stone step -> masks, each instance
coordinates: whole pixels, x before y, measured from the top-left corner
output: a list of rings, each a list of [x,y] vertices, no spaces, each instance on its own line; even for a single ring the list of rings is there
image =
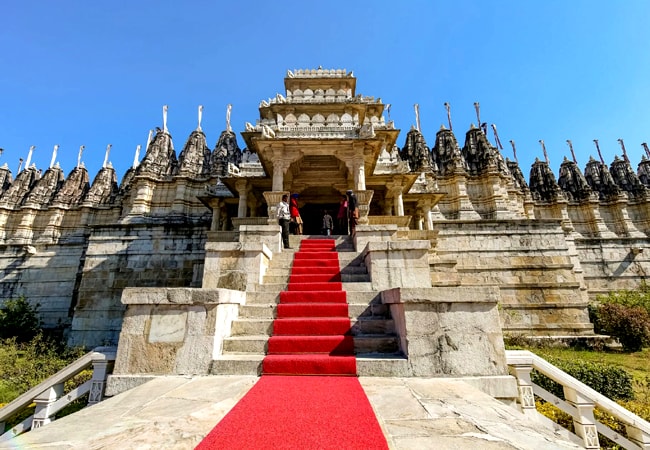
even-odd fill
[[[279,292],[287,289],[287,283],[265,283],[261,284],[257,283],[249,283],[247,293],[247,295],[253,292]],[[372,283],[369,281],[359,281],[351,282],[347,281],[343,283],[342,289],[349,292],[370,291],[372,287]]]
[[[283,285],[282,289],[271,289],[255,291],[250,291],[246,293],[246,305],[277,304],[279,301],[279,292],[284,291],[287,285]],[[369,305],[370,303],[377,304],[381,304],[380,295],[378,292],[367,289],[365,290],[356,290],[347,292],[347,300],[348,304],[364,304]],[[358,283],[362,285],[367,283]]]
[[[272,264],[265,272],[265,276],[284,276],[288,277],[291,272],[291,267],[276,267]],[[356,266],[354,265],[347,266],[339,267],[339,272],[342,274],[367,274],[367,268],[363,265]]]
[[[369,317],[367,318],[363,316],[357,319],[351,319],[350,333],[354,336],[377,334],[395,334],[394,321],[391,319],[375,318]],[[265,319],[257,318],[255,319],[237,319],[232,323],[231,336],[266,335],[271,335],[273,328],[273,319]]]
[[[341,273],[341,281],[345,283],[346,282],[354,283],[361,282],[370,282],[369,275],[365,273],[350,274],[348,273]],[[265,275],[263,280],[263,284],[287,284],[289,280],[289,274],[281,275]]]
[[[361,317],[388,318],[389,314],[389,306],[379,303],[348,303],[349,318]],[[275,308],[275,304],[249,304],[241,306],[239,310],[239,319],[274,319],[276,315]]]
[[[296,249],[285,249],[282,253],[274,254],[270,264],[270,268],[289,268],[292,266]],[[359,266],[364,264],[364,261],[361,255],[355,252],[339,252],[338,257],[340,267],[355,266]]]
[[[408,376],[408,361],[406,357],[398,355],[357,355],[356,361],[357,367],[357,373],[359,376],[390,377],[404,377]],[[257,376],[261,375],[261,368],[264,355],[248,353],[242,354],[232,354],[224,355],[212,361],[210,374],[215,375],[252,375]]]
[[[376,335],[363,335],[354,337],[354,350],[356,354],[396,354],[399,349],[398,339],[396,336]],[[267,343],[270,336],[262,335],[251,335],[225,338],[223,350],[225,356],[231,353],[240,354],[246,353],[265,354],[267,350]]]

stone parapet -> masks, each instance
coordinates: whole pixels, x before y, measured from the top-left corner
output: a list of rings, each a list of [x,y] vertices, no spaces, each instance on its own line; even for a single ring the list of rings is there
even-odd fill
[[[389,305],[400,341],[401,349],[408,357],[409,376],[425,377],[430,376],[471,376],[508,375],[505,357],[505,350],[497,306],[499,298],[498,288],[459,287],[447,288],[436,288],[397,288],[385,290],[381,293],[382,302]]]
[[[428,254],[431,248],[430,241],[403,240],[405,241],[398,241],[368,242],[363,252],[365,264],[370,275],[373,290],[382,290],[394,287],[409,287],[424,288],[431,287],[431,281]]]
[[[244,292],[225,289],[157,288],[128,288],[123,291],[122,302],[127,307],[124,316],[114,371],[114,375],[121,376],[132,375],[140,377],[144,375],[204,375],[209,373],[210,367],[215,356],[221,353],[223,338],[229,334],[232,321],[237,317],[239,305],[244,304],[246,296]]]

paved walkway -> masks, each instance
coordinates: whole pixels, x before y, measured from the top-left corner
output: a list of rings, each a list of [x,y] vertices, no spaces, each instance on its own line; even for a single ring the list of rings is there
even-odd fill
[[[190,378],[180,377],[168,377],[155,380],[18,437],[11,441],[0,443],[0,449],[82,449],[86,450],[97,449],[141,450],[154,449],[193,449],[201,440],[247,391],[256,382],[257,376],[211,376]],[[368,396],[392,449],[424,450],[467,449],[576,449],[581,447],[529,419],[515,409],[505,405],[462,381],[439,379],[361,377],[360,381]]]

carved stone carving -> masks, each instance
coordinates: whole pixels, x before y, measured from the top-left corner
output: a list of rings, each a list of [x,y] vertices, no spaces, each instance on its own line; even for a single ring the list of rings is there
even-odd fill
[[[111,203],[117,194],[118,190],[117,179],[115,171],[112,167],[104,167],[99,171],[92,184],[84,201],[84,203],[89,203],[93,205],[102,205]]]
[[[508,169],[512,176],[516,187],[521,191],[525,193],[530,191],[529,187],[517,162],[515,161],[511,161],[506,157],[506,164]]]
[[[137,169],[137,175],[149,175],[158,178],[164,178],[175,174],[176,172],[178,163],[170,134],[162,130],[158,130],[153,140],[150,144],[143,159]]]
[[[497,170],[505,176],[510,176],[508,168],[502,156],[498,150],[489,143],[484,132],[479,129],[472,126],[466,134],[466,139],[465,144],[461,152],[465,159],[469,174],[476,176],[482,175],[490,170],[492,171]]]
[[[80,203],[82,199],[88,191],[90,186],[88,173],[85,167],[79,166],[72,170],[63,184],[61,188],[54,197],[53,204],[58,205],[72,206]]]
[[[424,137],[421,132],[414,128],[412,128],[407,135],[405,144],[400,153],[401,160],[408,162],[412,172],[428,171],[432,171],[432,163],[431,152],[425,141]]]
[[[64,177],[62,170],[58,167],[50,167],[45,173],[34,185],[30,192],[25,199],[24,205],[25,204],[41,207],[47,206],[63,183]]]
[[[0,205],[6,206],[12,208],[16,208],[22,205],[23,201],[39,177],[37,169],[33,166],[20,172],[16,178],[16,179],[0,198]]]
[[[643,155],[637,169],[637,174],[640,180],[646,187],[650,187],[650,160],[647,159],[645,155]],[[0,175],[1,177],[1,172]]]
[[[228,163],[230,163],[237,167],[240,166],[242,159],[242,152],[238,146],[236,136],[234,132],[226,130],[222,132],[218,140],[211,158],[211,171],[212,175],[224,177],[228,175]]]
[[[616,184],[609,171],[605,165],[591,157],[585,168],[585,179],[593,191],[598,193],[600,200],[612,200],[618,198],[621,192],[620,188]]]
[[[530,188],[532,196],[534,200],[549,202],[554,202],[563,198],[560,187],[558,185],[554,175],[547,162],[541,161],[537,158],[531,168],[530,177]]]
[[[621,189],[628,193],[629,196],[633,198],[644,198],[648,195],[648,191],[631,167],[629,162],[616,156],[610,167],[610,171],[615,182]]]
[[[589,199],[593,192],[589,186],[589,185],[575,162],[568,160],[565,156],[563,163],[561,164],[558,184],[565,194],[568,200],[580,202]]]
[[[211,152],[207,145],[205,134],[201,131],[195,130],[190,135],[184,147],[179,156],[179,175],[203,177],[209,175],[210,171],[210,162]]]
[[[6,163],[0,168],[0,196],[8,189],[11,184],[13,180],[11,172]]]
[[[438,170],[440,175],[448,175],[460,170],[467,170],[466,164],[456,139],[452,131],[442,126],[436,135],[436,143],[433,149],[432,154],[433,161]]]

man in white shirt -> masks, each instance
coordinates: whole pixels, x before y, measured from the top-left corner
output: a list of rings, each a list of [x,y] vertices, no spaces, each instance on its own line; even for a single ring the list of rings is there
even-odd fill
[[[291,217],[290,212],[288,201],[288,195],[282,195],[282,201],[278,204],[277,211],[279,225],[281,226],[282,232],[281,230],[283,244],[285,249],[290,249],[289,240],[289,225]]]

